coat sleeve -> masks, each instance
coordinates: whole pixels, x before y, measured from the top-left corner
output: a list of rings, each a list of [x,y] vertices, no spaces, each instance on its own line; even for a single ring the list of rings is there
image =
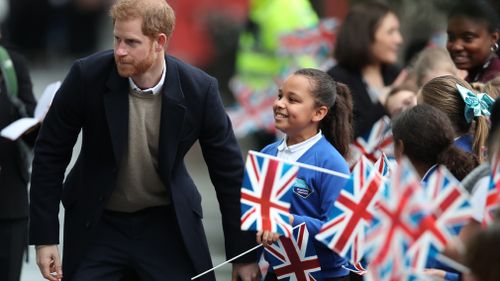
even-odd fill
[[[30,244],[41,245],[59,243],[59,223],[58,214],[64,176],[66,168],[71,158],[72,150],[82,126],[84,116],[83,111],[84,105],[83,94],[82,71],[77,61],[71,69],[55,96],[51,106],[45,118],[35,145],[30,192]]]
[[[207,164],[211,180],[215,188],[218,201],[222,217],[223,230],[225,238],[226,254],[227,258],[231,258],[255,246],[256,242],[255,235],[249,232],[244,232],[240,230],[240,192],[243,174],[243,161],[240,149],[233,132],[231,123],[225,111],[220,98],[216,80],[214,78],[210,83],[206,97],[204,107],[205,111],[200,139],[200,145],[202,149],[203,156]],[[237,260],[237,262],[257,262],[257,254],[253,252]]]

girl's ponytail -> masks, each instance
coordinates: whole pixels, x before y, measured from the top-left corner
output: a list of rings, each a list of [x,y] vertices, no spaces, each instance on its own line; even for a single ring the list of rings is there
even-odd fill
[[[336,89],[337,95],[336,100],[332,107],[330,107],[328,114],[321,122],[320,127],[327,140],[337,149],[344,158],[348,158],[349,154],[349,146],[353,139],[353,125],[352,98],[348,87],[344,84],[336,82]]]

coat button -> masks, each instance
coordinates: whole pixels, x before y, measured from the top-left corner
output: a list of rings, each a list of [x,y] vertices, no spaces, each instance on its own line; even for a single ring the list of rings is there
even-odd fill
[[[90,221],[86,221],[85,224],[85,228],[89,229],[91,227],[92,223]]]
[[[104,196],[99,196],[98,200],[102,202],[103,200],[104,202]]]

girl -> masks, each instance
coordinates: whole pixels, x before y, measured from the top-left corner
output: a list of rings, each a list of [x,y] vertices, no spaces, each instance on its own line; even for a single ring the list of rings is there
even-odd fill
[[[284,139],[269,145],[262,150],[263,153],[274,155],[287,160],[300,162],[348,174],[349,170],[348,165],[344,158],[348,156],[349,144],[352,139],[352,107],[348,88],[344,85],[336,82],[324,72],[316,69],[300,69],[286,79],[279,91],[278,97],[274,103],[273,108],[276,128],[286,134]],[[311,238],[318,233],[322,225],[327,219],[327,211],[337,198],[346,180],[305,169],[300,169],[293,190],[293,196],[290,209],[292,225],[295,226],[305,222]],[[314,244],[320,263],[322,271],[322,280],[349,280],[349,272],[341,267],[347,262],[318,241],[314,240]],[[258,232],[256,242],[268,245],[278,240],[278,234],[266,232]],[[267,275],[266,280],[277,280],[273,273]]]
[[[450,12],[448,18],[448,29],[447,27],[448,40],[446,46],[457,68],[468,71],[468,76],[464,79],[468,82],[486,82],[500,74],[500,59],[496,53],[500,47],[498,42],[500,37],[499,24],[499,18],[494,9],[485,0],[459,0]]]
[[[327,72],[334,79],[347,85],[351,91],[354,107],[355,137],[363,136],[369,133],[374,123],[387,114],[383,106],[391,85],[397,86],[407,77],[403,71],[399,77],[400,69],[395,66],[398,56],[398,50],[403,42],[399,29],[399,21],[394,11],[388,5],[378,2],[367,2],[353,6],[346,17],[338,34],[334,51],[334,56],[338,64]]]
[[[423,86],[418,96],[418,103],[425,103],[437,107],[449,117],[452,127],[454,131],[455,145],[468,152],[471,152],[477,156],[481,163],[484,158],[484,148],[488,133],[488,124],[487,117],[482,109],[477,112],[482,114],[475,116],[470,116],[466,117],[466,113],[470,112],[471,108],[466,104],[459,89],[464,88],[474,97],[479,97],[469,84],[465,81],[455,76],[448,75],[435,78],[431,80]],[[483,98],[487,99],[490,97],[485,95]],[[484,110],[488,110],[486,107]]]
[[[446,115],[436,108],[428,105],[418,105],[403,112],[393,120],[393,125],[394,151],[396,158],[400,158],[403,154],[407,156],[424,183],[439,164],[445,165],[458,180],[462,180],[470,171],[478,165],[478,162],[474,155],[468,153],[453,146],[454,134],[450,121]]]

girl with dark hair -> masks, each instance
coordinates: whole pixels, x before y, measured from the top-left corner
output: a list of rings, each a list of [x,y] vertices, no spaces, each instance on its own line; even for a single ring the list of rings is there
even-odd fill
[[[354,107],[355,137],[363,136],[369,133],[374,123],[387,114],[384,108],[385,101],[391,85],[399,85],[406,75],[397,76],[400,72],[396,65],[399,48],[403,41],[399,28],[399,21],[394,11],[388,5],[378,2],[365,2],[355,6],[350,10],[343,23],[338,34],[334,51],[334,56],[338,64],[328,71],[329,75],[339,82],[346,84],[350,89]]]
[[[336,82],[325,72],[315,69],[300,69],[286,79],[279,90],[278,97],[274,103],[273,108],[276,128],[286,134],[284,139],[269,145],[264,148],[262,152],[290,161],[304,163],[343,173],[349,174],[349,168],[345,159],[349,151],[349,145],[352,140],[352,108],[350,96],[348,89],[345,85]],[[322,225],[327,219],[327,211],[337,198],[347,179],[330,176],[325,176],[321,173],[306,169],[300,169],[293,187],[293,193],[290,210],[291,215],[290,219],[293,226],[305,223],[312,239],[319,231]],[[314,240],[314,246],[320,262],[322,280],[349,280],[349,272],[341,266],[348,262],[342,258],[318,241]],[[257,242],[268,246],[279,239],[278,234],[267,232],[257,232]],[[265,280],[277,280],[275,274],[269,273]]]
[[[409,159],[422,179],[424,183],[439,164],[444,165],[458,180],[462,180],[470,171],[478,165],[478,161],[475,156],[460,149],[453,145],[454,133],[450,121],[446,115],[436,108],[429,105],[418,105],[403,112],[393,120],[393,129],[394,147],[396,158],[406,155]]]
[[[468,71],[468,76],[464,79],[469,82],[487,82],[500,74],[500,59],[496,53],[499,49],[500,29],[500,25],[499,18],[495,11],[487,1],[481,0],[459,0],[455,5],[450,12],[448,16],[448,26],[447,31],[448,35],[447,48],[457,68]]]

